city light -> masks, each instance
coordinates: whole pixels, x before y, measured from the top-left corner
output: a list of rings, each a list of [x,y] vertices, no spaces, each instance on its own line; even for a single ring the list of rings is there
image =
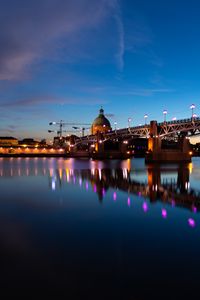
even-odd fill
[[[147,121],[148,116],[146,113],[144,116],[145,122],[145,126]]]
[[[164,122],[166,122],[166,116],[168,112],[166,111],[168,110],[163,110]]]
[[[190,107],[191,111],[191,117],[193,120],[193,117],[195,106],[193,103]]]
[[[131,118],[128,118],[128,128],[130,128],[130,124],[132,120]]]
[[[114,123],[115,127],[115,132],[117,129],[117,122],[115,121]]]

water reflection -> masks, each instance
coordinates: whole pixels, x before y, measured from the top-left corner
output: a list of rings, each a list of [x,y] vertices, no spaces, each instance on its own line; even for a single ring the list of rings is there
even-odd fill
[[[178,206],[188,208],[195,213],[200,210],[200,190],[190,186],[190,176],[193,171],[192,164],[171,166],[169,165],[160,165],[156,166],[152,165],[145,167],[141,161],[135,161],[134,167],[130,159],[122,161],[94,161],[90,160],[84,161],[72,160],[60,160],[32,159],[28,158],[23,160],[20,158],[18,159],[2,160],[0,166],[0,177],[43,176],[48,177],[49,187],[53,192],[67,184],[77,185],[87,191],[90,190],[97,194],[99,201],[102,202],[109,189],[111,189],[113,202],[118,200],[118,192],[122,191],[127,193],[127,206],[131,208],[131,200],[130,195],[135,195],[138,197],[143,197],[144,201],[142,205],[143,211],[147,212],[149,209],[148,199],[152,203],[159,201],[170,204],[173,207]],[[167,218],[167,212],[163,209],[161,213],[163,218]],[[193,224],[188,221],[191,226]]]
[[[66,183],[75,183],[77,182],[87,190],[89,189],[89,182],[93,190],[98,196],[100,202],[102,202],[106,193],[110,188],[114,189],[113,196],[113,201],[117,201],[117,191],[123,191],[141,197],[148,198],[150,202],[161,201],[168,203],[173,207],[177,205],[191,209],[193,212],[197,212],[200,208],[200,191],[194,189],[190,187],[190,170],[188,166],[181,166],[173,168],[167,167],[155,167],[149,166],[139,178],[134,170],[122,169],[104,169],[70,170],[55,170],[53,174],[50,171],[50,182],[53,190],[60,188]],[[147,202],[143,202],[143,209],[146,213],[148,210],[148,206]],[[167,218],[167,212],[163,209],[162,214],[163,218]],[[129,196],[127,199],[127,205],[131,206],[131,200]]]
[[[23,290],[25,285],[32,290],[42,289],[47,293],[51,287],[56,287],[56,294],[67,290],[66,299],[82,299],[87,286],[86,300],[90,291],[104,290],[99,298],[92,292],[92,298],[105,299],[109,289],[109,298],[114,299],[130,299],[130,295],[135,299],[158,299],[163,291],[169,291],[169,296],[165,299],[171,299],[174,294],[174,287],[177,286],[179,296],[184,286],[198,288],[200,263],[198,258],[200,249],[199,228],[199,209],[200,191],[199,187],[200,171],[200,159],[196,160],[193,165],[185,166],[145,166],[143,159],[137,159],[122,161],[103,161],[52,159],[0,159],[0,186],[1,190],[0,213],[1,228],[0,232],[2,277],[2,284],[8,291],[10,286],[16,287],[16,291]],[[159,297],[155,297],[155,292],[160,286]],[[140,292],[144,290],[148,291],[143,298]],[[81,297],[74,297],[75,290]],[[138,286],[137,295],[132,294]]]

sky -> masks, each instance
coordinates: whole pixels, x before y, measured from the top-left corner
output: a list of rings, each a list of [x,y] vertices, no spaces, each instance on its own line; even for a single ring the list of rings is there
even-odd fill
[[[59,130],[56,126],[49,126],[49,122],[62,120],[67,123],[80,123],[85,127],[94,120],[102,106],[113,128],[116,121],[118,128],[128,127],[128,118],[131,118],[131,126],[136,126],[144,123],[144,115],[148,114],[147,123],[151,120],[163,121],[163,109],[168,111],[167,120],[187,118],[191,117],[190,104],[196,104],[195,113],[200,116],[200,2],[195,0],[188,1],[178,0],[120,0],[0,0],[0,136],[13,136],[18,138],[51,139],[55,133],[48,133],[48,129]],[[66,134],[72,132],[72,126],[66,125]]]

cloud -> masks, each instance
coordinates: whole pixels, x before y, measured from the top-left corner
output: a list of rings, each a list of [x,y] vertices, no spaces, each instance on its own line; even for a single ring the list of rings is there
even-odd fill
[[[161,57],[157,53],[154,49],[154,44],[156,37],[154,33],[151,29],[151,26],[145,16],[135,9],[131,10],[129,8],[129,14],[124,20],[123,29],[124,27],[124,52],[128,52],[131,54],[143,56],[147,62],[159,68],[163,67],[164,63]]]
[[[116,4],[116,0],[100,0],[96,1],[92,0],[78,0],[74,1],[70,0],[42,0],[38,1],[24,0],[12,1],[14,0],[0,0],[0,18],[1,22],[0,41],[0,80],[7,80],[23,78],[27,75],[26,71],[35,63],[45,58],[48,59],[60,46],[60,40],[65,39],[70,48],[70,41],[74,39],[83,29],[88,30],[102,23]]]
[[[118,51],[118,53],[116,55],[118,66],[121,72],[123,70],[124,66],[124,53],[125,49],[124,38],[124,28],[121,13],[119,4],[116,0],[115,7],[115,12],[114,17],[116,21],[119,38]]]
[[[168,88],[156,88],[158,87],[152,88],[139,88],[141,87],[130,88],[130,86],[126,86],[126,88],[119,88],[116,86],[99,86],[101,85],[94,87],[87,87],[84,89],[88,92],[97,94],[98,92],[101,93],[105,93],[108,95],[116,95],[129,96],[133,95],[138,96],[146,96],[146,97],[161,93],[169,93],[174,92],[174,89]],[[159,84],[161,80],[159,76],[159,82],[155,81],[154,83],[152,80],[152,83]]]
[[[20,107],[21,109],[32,108],[37,107],[39,110],[38,106],[45,105],[43,104],[54,105],[71,105],[69,104],[75,105],[79,105],[83,104],[88,105],[95,105],[106,104],[107,102],[106,100],[102,99],[87,98],[69,97],[60,97],[49,95],[44,95],[40,96],[36,95],[37,96],[29,97],[25,97],[18,99],[14,100],[12,99],[5,102],[0,103],[0,107],[3,108]]]
[[[121,95],[124,94],[122,95],[127,95],[144,96],[151,96],[158,93],[169,93],[174,91],[174,90],[166,88],[151,88],[153,89],[146,88],[143,88],[139,89],[133,89],[125,92],[120,93]]]
[[[15,133],[15,130],[13,130],[6,128],[1,128],[0,131],[0,133],[2,133],[5,134],[3,133],[11,134]]]
[[[108,113],[104,115],[107,117],[112,118],[116,117],[114,116],[116,115],[112,113]]]

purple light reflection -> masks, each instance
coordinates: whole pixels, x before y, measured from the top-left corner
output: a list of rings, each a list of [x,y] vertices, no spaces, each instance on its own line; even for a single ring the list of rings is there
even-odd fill
[[[128,197],[127,202],[128,207],[132,206],[131,205],[131,201],[130,197]]]
[[[88,182],[87,181],[85,185],[86,189],[87,191],[89,187]]]
[[[117,193],[115,191],[113,194],[113,200],[116,201],[117,197]]]
[[[197,211],[197,207],[193,205],[192,206],[192,210],[195,214]]]
[[[195,220],[191,218],[188,219],[188,224],[189,226],[194,228],[196,225]]]
[[[96,194],[97,191],[97,189],[96,185],[94,185],[93,190]]]
[[[167,218],[167,213],[166,209],[162,209],[162,216],[163,218]]]
[[[146,213],[148,211],[148,207],[147,202],[143,202],[143,203],[142,207],[144,212]]]
[[[172,207],[175,207],[175,200],[173,199],[172,198],[171,203]]]

